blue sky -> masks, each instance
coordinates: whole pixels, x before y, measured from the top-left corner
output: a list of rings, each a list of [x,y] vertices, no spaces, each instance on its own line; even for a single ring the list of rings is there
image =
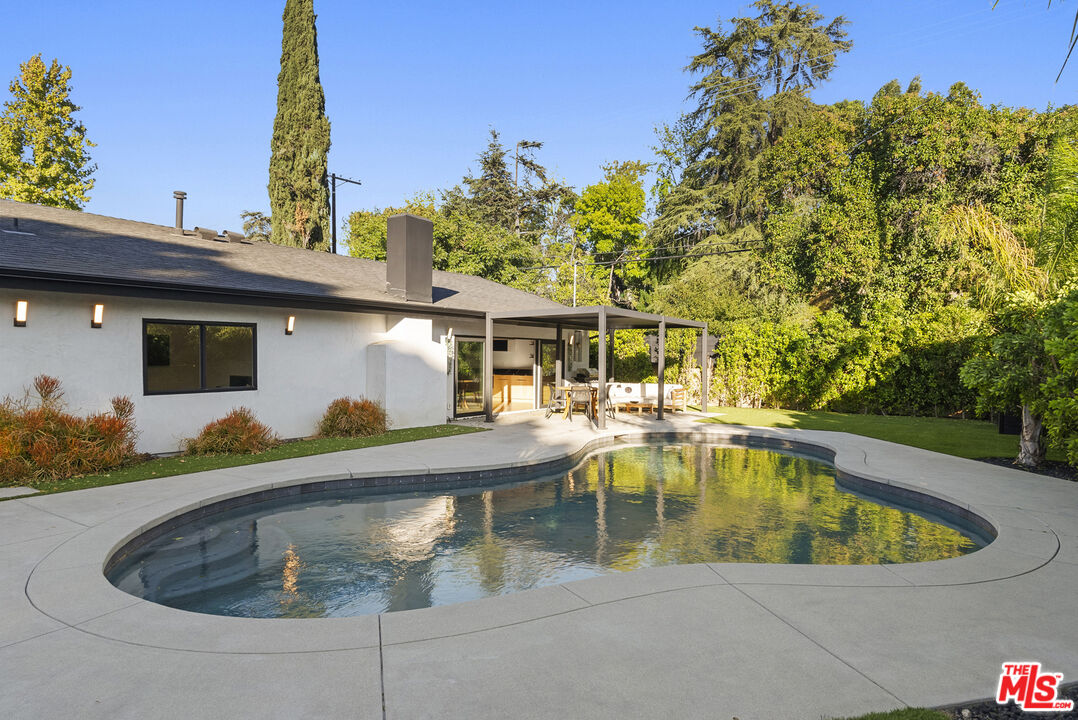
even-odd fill
[[[750,12],[749,3],[652,1],[508,3],[374,3],[351,0],[316,0],[322,77],[332,129],[331,170],[364,183],[339,188],[339,218],[351,210],[395,205],[413,194],[454,185],[474,163],[492,125],[508,146],[523,138],[547,143],[537,158],[559,177],[578,189],[601,178],[600,165],[614,160],[651,159],[655,124],[674,120],[684,108],[689,78],[681,69],[700,48],[692,27]],[[269,140],[275,108],[283,0],[166,3],[131,1],[17,3],[6,0],[0,74],[5,83],[16,75],[19,63],[39,52],[73,68],[74,97],[95,147],[96,182],[87,211],[164,224],[172,223],[173,189],[188,191],[186,225],[239,230],[241,210],[269,208],[266,188]],[[1039,108],[1078,101],[1078,59],[1055,84],[1077,5],[1072,2],[1002,0],[994,11],[991,0],[822,0],[816,4],[827,17],[846,15],[855,49],[841,59],[832,81],[814,93],[817,102],[869,98],[887,81],[921,75],[927,90],[943,91],[960,80],[981,93],[986,103]]]

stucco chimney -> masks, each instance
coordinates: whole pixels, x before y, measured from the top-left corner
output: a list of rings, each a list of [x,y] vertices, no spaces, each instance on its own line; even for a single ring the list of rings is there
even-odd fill
[[[410,214],[400,214],[389,218],[387,224],[386,290],[388,294],[411,301],[432,303],[433,224],[430,220]]]

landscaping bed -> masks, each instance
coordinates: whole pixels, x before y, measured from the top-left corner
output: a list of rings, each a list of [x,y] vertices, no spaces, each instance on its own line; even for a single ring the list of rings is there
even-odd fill
[[[1074,481],[1078,481],[1078,469],[1066,462],[1055,460],[1047,460],[1035,469],[1031,469],[1021,465],[1013,458],[1001,457],[985,457],[976,459],[990,464],[1052,477]]]
[[[14,484],[31,487],[43,494],[47,494],[151,479],[334,452],[464,434],[484,431],[480,428],[458,425],[443,424],[431,426],[393,430],[374,436],[350,438],[320,438],[289,441],[260,453],[252,454],[182,455],[154,458],[99,474],[78,476],[54,481],[21,481]],[[9,485],[13,483],[0,482],[0,486]]]

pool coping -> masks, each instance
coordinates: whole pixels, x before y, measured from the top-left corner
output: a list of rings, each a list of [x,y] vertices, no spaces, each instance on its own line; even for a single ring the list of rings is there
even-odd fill
[[[978,501],[975,484],[947,484],[902,477],[913,457],[947,457],[844,433],[692,424],[684,416],[655,431],[621,424],[604,433],[580,432],[549,452],[540,451],[515,462],[414,464],[303,475],[302,469],[264,481],[240,474],[219,473],[227,487],[183,492],[180,480],[164,497],[96,523],[58,546],[39,562],[26,579],[26,596],[39,612],[64,625],[109,640],[191,652],[278,654],[345,651],[444,638],[539,620],[592,607],[596,602],[614,603],[651,594],[719,584],[767,584],[824,587],[934,587],[985,583],[1030,574],[1055,559],[1061,547],[1055,528],[1024,510]],[[102,574],[108,559],[138,536],[173,518],[226,500],[275,492],[367,483],[378,488],[413,488],[421,477],[435,478],[428,488],[504,483],[512,479],[507,475],[573,466],[588,454],[620,442],[637,442],[659,437],[725,443],[812,447],[831,454],[842,481],[868,490],[924,499],[959,512],[997,537],[986,547],[969,555],[945,560],[890,565],[848,566],[709,564],[670,566],[610,575],[452,605],[351,618],[254,619],[213,616],[173,609],[131,596],[111,585]],[[393,631],[388,639],[382,637],[383,618]]]

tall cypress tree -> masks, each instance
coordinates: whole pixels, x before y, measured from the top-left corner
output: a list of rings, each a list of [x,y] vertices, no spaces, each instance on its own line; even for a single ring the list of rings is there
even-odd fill
[[[283,18],[281,68],[278,80],[278,102],[272,137],[268,187],[272,220],[270,241],[279,244],[321,250],[328,249],[330,233],[327,157],[330,145],[330,125],[325,112],[325,98],[319,77],[316,26],[312,0],[286,0]]]

